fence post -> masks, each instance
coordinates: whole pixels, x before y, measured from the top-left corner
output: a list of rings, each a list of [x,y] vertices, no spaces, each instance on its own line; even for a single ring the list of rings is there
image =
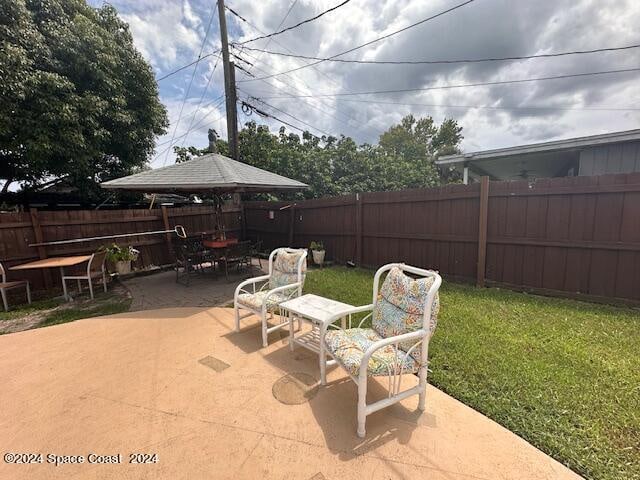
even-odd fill
[[[290,210],[290,220],[288,236],[288,246],[293,248],[294,242],[295,219],[295,205],[291,205]]]
[[[484,287],[485,283],[486,262],[487,240],[488,207],[489,201],[489,176],[481,176],[479,200],[480,202],[479,215],[478,251],[477,275],[476,284],[479,287]]]
[[[169,230],[170,228],[168,211],[166,206],[161,206],[162,218],[163,218],[164,230]],[[172,258],[172,238],[170,233],[165,233],[165,239],[168,251],[168,258]]]
[[[356,193],[355,201],[356,213],[355,217],[356,225],[356,262],[358,266],[362,266],[363,256],[363,230],[362,226],[363,222],[363,218],[362,211],[363,213],[362,193]]]
[[[44,239],[41,227],[37,208],[30,208],[30,217],[36,243],[43,243]],[[51,289],[52,285],[52,280],[50,271],[47,269],[42,269],[44,283],[47,290]],[[46,247],[44,246],[37,246],[39,259],[43,259],[47,258]]]

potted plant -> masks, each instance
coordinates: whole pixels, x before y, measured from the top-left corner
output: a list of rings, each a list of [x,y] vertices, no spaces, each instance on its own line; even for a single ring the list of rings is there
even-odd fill
[[[325,250],[322,242],[317,242],[313,241],[310,245],[310,250],[311,248],[314,263],[320,266],[323,264],[325,256]]]
[[[112,244],[112,245],[106,248],[107,252],[107,259],[114,264],[116,272],[121,275],[131,273],[131,262],[137,260],[139,251],[130,246],[126,247],[122,247],[115,243]]]

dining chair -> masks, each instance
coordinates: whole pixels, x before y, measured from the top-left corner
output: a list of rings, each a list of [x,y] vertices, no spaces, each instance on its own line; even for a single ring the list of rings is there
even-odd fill
[[[0,278],[1,276],[0,291],[5,311],[8,311],[8,306],[7,291],[11,290],[16,288],[25,287],[28,304],[31,304],[31,298],[30,285],[28,281],[24,280],[11,281],[7,281],[6,275],[6,271],[0,261]]]
[[[107,253],[104,249],[91,255],[90,259],[88,261],[86,271],[81,275],[63,275],[62,278],[63,290],[65,299],[69,299],[66,282],[68,280],[77,280],[78,292],[82,292],[82,282],[87,280],[91,299],[94,299],[93,282],[94,279],[102,279],[104,292],[107,292],[107,285],[105,263]]]

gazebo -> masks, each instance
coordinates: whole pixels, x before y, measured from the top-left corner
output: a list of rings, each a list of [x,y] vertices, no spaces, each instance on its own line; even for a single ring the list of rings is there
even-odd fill
[[[303,189],[308,188],[306,184],[232,159],[216,153],[210,153],[185,162],[161,168],[146,171],[102,183],[101,187],[106,189],[138,191],[148,193],[177,192],[222,194],[229,193],[253,193]]]
[[[216,196],[216,210],[215,229],[224,231],[224,227],[221,223],[222,204],[219,200],[219,195],[239,193],[262,193],[278,191],[293,191],[308,188],[306,184],[235,160],[216,153],[209,153],[191,160],[156,169],[146,171],[101,183],[103,189],[133,191],[148,193],[173,193],[212,194]]]

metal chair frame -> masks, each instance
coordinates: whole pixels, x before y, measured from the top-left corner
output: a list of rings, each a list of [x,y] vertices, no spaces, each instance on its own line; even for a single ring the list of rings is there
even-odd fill
[[[62,281],[64,296],[65,300],[69,300],[68,289],[67,290],[66,280],[76,280],[79,293],[82,293],[82,280],[88,281],[89,290],[91,299],[94,299],[94,293],[92,281],[95,278],[101,277],[102,279],[104,292],[107,293],[107,285],[105,264],[107,252],[98,252],[93,254],[92,254],[87,263],[86,275],[62,275]],[[99,261],[99,269],[92,272],[92,268],[96,259]]]
[[[418,409],[424,412],[425,406],[427,379],[428,345],[432,334],[429,330],[433,302],[442,282],[440,275],[434,271],[421,269],[400,263],[391,263],[383,266],[375,273],[373,291],[373,300],[371,304],[355,308],[342,314],[350,316],[348,325],[351,329],[351,316],[356,313],[371,312],[359,322],[358,329],[371,316],[378,300],[379,284],[381,275],[397,266],[404,272],[408,272],[418,276],[434,278],[434,282],[429,290],[425,301],[422,328],[412,332],[385,338],[373,343],[364,353],[360,365],[358,375],[355,376],[345,370],[358,387],[357,422],[357,435],[362,438],[366,435],[365,425],[367,416],[379,410],[401,401],[412,395],[419,395]],[[370,404],[366,403],[369,361],[376,351],[388,345],[393,345],[395,349],[396,364],[388,366],[389,390],[388,398],[383,399]],[[421,348],[420,368],[418,374],[419,384],[401,392],[401,384],[404,367],[407,358],[417,347]],[[324,338],[328,328],[341,328],[333,324],[323,324],[320,334],[321,342],[320,356],[321,368],[321,384],[326,385],[326,376],[327,354],[342,366],[339,359],[327,348]],[[406,353],[399,348],[399,344],[415,339],[415,343]]]
[[[255,314],[261,319],[262,325],[262,341],[263,347],[268,347],[268,334],[289,325],[288,317],[280,314],[281,322],[269,328],[268,321],[274,318],[274,314],[268,311],[268,298],[275,294],[283,292],[290,292],[287,299],[294,298],[302,294],[303,281],[302,270],[304,262],[306,262],[307,253],[307,249],[294,249],[287,247],[282,247],[272,251],[269,257],[269,272],[267,275],[251,278],[240,283],[236,289],[234,295],[235,332],[240,332],[240,320]],[[265,297],[260,309],[254,309],[242,304],[238,303],[238,296],[243,293],[254,294],[268,288],[270,279],[273,272],[273,266],[274,260],[279,252],[294,253],[302,253],[297,265],[297,282],[269,290]],[[251,291],[244,289],[249,286],[253,287]],[[240,310],[245,310],[248,312],[241,315]],[[256,285],[262,283],[258,290],[256,290]]]
[[[3,305],[6,312],[9,309],[8,304],[7,291],[16,288],[25,287],[28,304],[32,304],[31,299],[30,283],[26,280],[10,281],[8,282],[6,278],[6,272],[1,262],[0,263],[0,276],[1,280],[0,287],[0,293],[2,297]]]

